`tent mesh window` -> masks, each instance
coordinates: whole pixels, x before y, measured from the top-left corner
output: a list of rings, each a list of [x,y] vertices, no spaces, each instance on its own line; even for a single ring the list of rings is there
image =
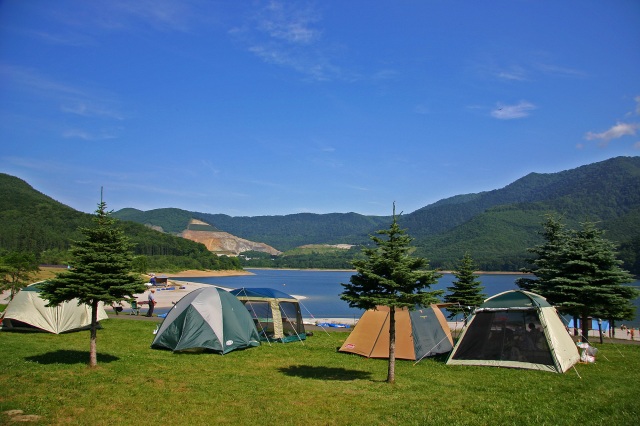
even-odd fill
[[[249,312],[261,337],[265,337],[269,339],[273,339],[275,334],[273,317],[271,307],[269,301],[242,301]]]
[[[298,303],[290,302],[280,302],[279,304],[283,325],[283,332],[284,336],[297,336],[305,332]]]
[[[454,359],[469,360],[504,360],[526,362],[553,366],[554,362],[539,319],[534,313],[525,311],[486,311],[477,313],[466,333],[467,335],[454,355]]]

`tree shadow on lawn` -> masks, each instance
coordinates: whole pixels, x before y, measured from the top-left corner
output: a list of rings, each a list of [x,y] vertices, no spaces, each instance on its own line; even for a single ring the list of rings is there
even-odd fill
[[[349,370],[342,368],[335,368],[304,365],[299,365],[282,368],[278,368],[280,372],[287,375],[313,379],[347,381],[361,379],[371,380],[371,373],[357,370]]]
[[[88,364],[89,360],[89,352],[73,350],[59,350],[29,357],[24,358],[27,361],[43,364]],[[98,363],[107,363],[119,360],[119,358],[115,356],[107,354],[103,354],[97,353],[97,359]]]

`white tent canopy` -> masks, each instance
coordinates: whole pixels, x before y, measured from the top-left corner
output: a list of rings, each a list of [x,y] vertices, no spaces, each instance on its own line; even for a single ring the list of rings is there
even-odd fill
[[[54,307],[47,307],[47,300],[40,298],[39,282],[20,290],[6,308],[3,320],[3,330],[32,330],[37,329],[56,334],[87,328],[91,325],[91,307],[85,304],[78,305],[77,298]],[[108,318],[102,303],[99,303],[97,321]]]

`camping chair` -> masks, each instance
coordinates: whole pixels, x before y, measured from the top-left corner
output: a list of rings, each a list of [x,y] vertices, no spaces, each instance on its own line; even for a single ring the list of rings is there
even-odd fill
[[[131,310],[129,313],[129,315],[139,315],[140,313],[140,308],[138,304],[137,300],[131,300],[129,301],[131,309]]]

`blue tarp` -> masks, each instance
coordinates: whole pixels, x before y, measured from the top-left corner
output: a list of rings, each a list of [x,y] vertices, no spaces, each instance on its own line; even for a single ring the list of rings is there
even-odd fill
[[[590,329],[598,331],[599,330],[598,319],[592,319]],[[610,325],[609,321],[602,320],[602,331],[607,333],[608,329],[609,331]],[[569,321],[568,326],[570,328],[575,328],[573,319]],[[576,328],[581,328],[581,320],[578,320],[578,327]]]
[[[280,299],[295,299],[295,297],[278,290],[270,288],[240,288],[229,291],[236,296],[251,297],[266,297]]]

